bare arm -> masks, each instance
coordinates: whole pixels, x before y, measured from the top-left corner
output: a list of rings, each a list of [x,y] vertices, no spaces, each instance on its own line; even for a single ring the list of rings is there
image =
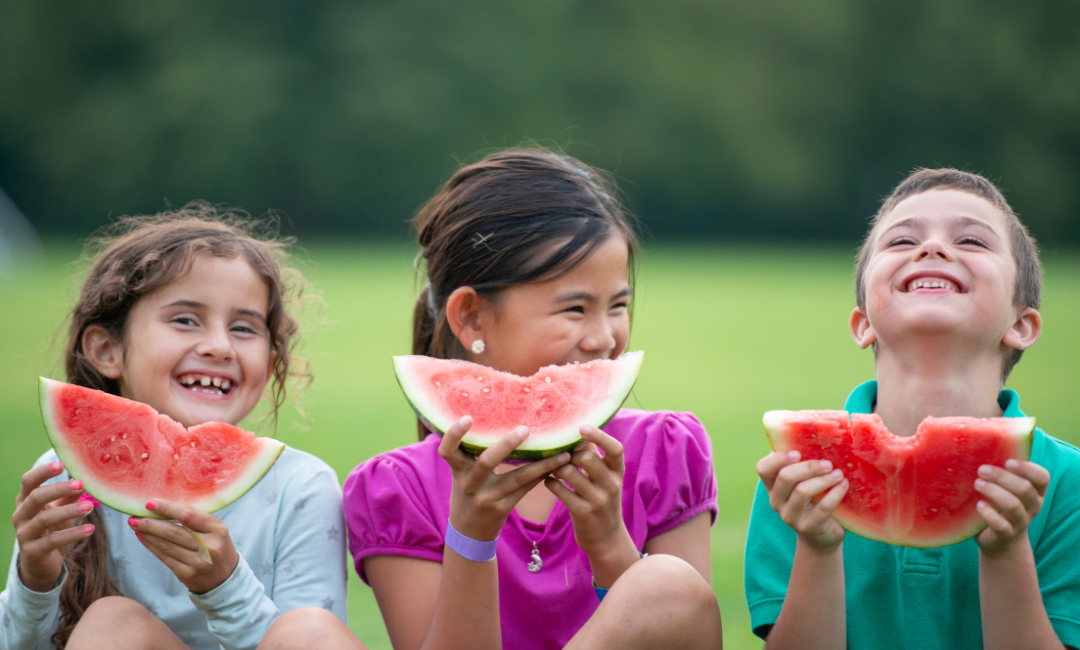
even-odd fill
[[[482,562],[465,559],[446,546],[442,563],[397,556],[372,556],[363,561],[395,650],[502,649],[499,609],[497,564],[495,560]],[[570,455],[566,453],[529,464],[502,474],[493,471],[528,436],[524,428],[507,435],[475,458],[462,451],[458,445],[471,424],[470,418],[464,418],[447,431],[440,444],[439,453],[450,465],[453,475],[450,509],[450,525],[468,538],[488,542],[498,537],[506,518],[520,499],[553,470],[569,461]]]
[[[770,497],[770,505],[798,535],[788,588],[780,614],[766,641],[767,650],[843,650],[846,646],[846,607],[842,543],[845,531],[830,516],[847,492],[848,481],[826,461],[800,461],[797,452],[771,454],[758,463],[757,470]],[[820,500],[815,504],[812,499],[820,495]]]
[[[979,581],[984,647],[988,650],[1002,650],[1017,648],[1060,650],[1064,648],[1050,622],[1042,600],[1034,557],[1027,531],[1030,522],[1039,513],[1051,478],[1044,468],[1029,462],[1009,460],[1005,467],[981,466],[976,488],[988,500],[979,504],[979,513],[989,526],[976,539],[979,545]]]
[[[692,565],[711,587],[711,558],[709,541],[710,525],[710,513],[706,512],[696,516],[673,529],[646,541],[644,549],[648,554],[669,554],[680,558]]]

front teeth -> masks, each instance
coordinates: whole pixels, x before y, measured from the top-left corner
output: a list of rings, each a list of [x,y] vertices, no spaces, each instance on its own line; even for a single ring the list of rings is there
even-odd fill
[[[922,288],[933,289],[944,288],[952,291],[956,291],[956,288],[954,284],[950,282],[942,280],[916,280],[909,284],[909,289],[911,291]]]
[[[219,377],[212,377],[200,374],[187,374],[177,377],[178,382],[189,390],[211,394],[222,394],[229,391],[233,385],[231,380]]]

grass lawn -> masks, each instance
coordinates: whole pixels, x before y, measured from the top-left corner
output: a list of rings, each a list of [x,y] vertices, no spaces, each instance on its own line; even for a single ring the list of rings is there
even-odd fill
[[[640,277],[631,347],[649,352],[631,404],[645,409],[693,410],[711,432],[721,511],[712,533],[713,583],[724,619],[725,647],[736,650],[762,645],[751,635],[742,585],[742,556],[749,510],[756,481],[753,464],[768,451],[760,416],[768,409],[840,408],[849,389],[873,375],[872,353],[856,349],[845,324],[852,305],[851,251],[816,247],[773,249],[751,248],[661,247],[647,253]],[[415,293],[411,245],[394,243],[376,247],[319,245],[308,252],[304,272],[322,297],[321,308],[307,310],[308,334],[302,352],[312,360],[316,380],[302,398],[310,425],[291,410],[284,414],[277,434],[283,441],[326,459],[343,480],[353,466],[372,455],[414,441],[414,419],[393,378],[389,355],[409,352],[411,314]],[[74,248],[54,247],[42,268],[0,283],[0,300],[6,317],[0,320],[0,415],[6,452],[0,456],[0,492],[8,520],[21,475],[48,446],[38,415],[35,378],[40,374],[62,379],[58,356],[63,340],[60,324],[74,294],[71,261],[77,255]],[[1045,326],[1042,341],[1024,357],[1009,384],[1023,395],[1022,407],[1053,435],[1080,444],[1080,433],[1067,422],[1080,419],[1080,255],[1046,255]],[[349,624],[370,648],[390,648],[372,593],[352,574],[350,582]],[[6,570],[13,542],[13,528],[0,526],[0,560]]]

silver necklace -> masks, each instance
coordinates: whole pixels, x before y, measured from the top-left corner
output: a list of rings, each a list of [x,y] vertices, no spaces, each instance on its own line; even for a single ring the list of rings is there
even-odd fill
[[[543,565],[543,561],[538,548],[538,543],[544,539],[550,530],[556,516],[562,504],[561,501],[557,501],[548,518],[545,524],[544,529],[539,538],[534,540],[527,533],[523,524],[520,520],[520,517],[515,510],[510,517],[514,522],[518,530],[524,538],[532,544],[532,549],[530,555],[530,560],[526,565],[529,572],[536,573],[542,569]]]

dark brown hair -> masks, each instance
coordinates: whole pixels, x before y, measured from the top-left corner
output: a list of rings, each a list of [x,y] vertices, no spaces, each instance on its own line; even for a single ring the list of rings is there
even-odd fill
[[[571,157],[540,148],[499,151],[456,171],[435,196],[420,209],[414,221],[421,250],[417,260],[428,280],[414,308],[412,353],[440,358],[465,358],[465,350],[449,327],[444,309],[452,291],[467,285],[489,300],[496,300],[499,292],[510,286],[552,280],[572,269],[612,236],[621,236],[627,241],[629,278],[632,286],[638,241],[618,199],[614,182],[598,171]],[[422,440],[428,431],[421,423],[418,435]]]
[[[991,181],[980,175],[951,168],[928,169],[918,167],[884,199],[880,208],[872,218],[870,228],[859,250],[856,271],[855,286],[857,306],[865,309],[865,272],[873,247],[872,238],[877,227],[883,218],[905,199],[927,191],[951,189],[967,192],[984,199],[1001,211],[1005,218],[1011,251],[1016,265],[1016,277],[1013,299],[1015,305],[1027,308],[1039,309],[1041,300],[1042,272],[1036,242],[1012,209],[1001,192]],[[1001,380],[1003,384],[1024,352],[1014,349],[1009,352],[1004,361]]]
[[[140,298],[186,274],[198,257],[207,256],[229,259],[244,258],[265,283],[270,297],[266,322],[274,368],[268,391],[273,419],[286,398],[286,383],[290,376],[311,381],[306,362],[294,356],[300,326],[287,309],[303,292],[303,276],[286,264],[285,248],[292,241],[276,237],[276,220],[254,220],[241,211],[219,209],[208,203],[196,202],[179,209],[152,216],[124,217],[90,241],[86,257],[92,265],[71,314],[64,359],[68,382],[119,395],[118,382],[99,373],[88,360],[82,347],[83,332],[91,325],[101,325],[115,341],[124,339],[128,314]],[[103,519],[95,508],[87,519],[96,526],[95,534],[71,545],[64,554],[69,576],[60,594],[61,619],[52,641],[57,648],[63,648],[80,617],[96,599],[119,593],[106,574],[107,539]]]

